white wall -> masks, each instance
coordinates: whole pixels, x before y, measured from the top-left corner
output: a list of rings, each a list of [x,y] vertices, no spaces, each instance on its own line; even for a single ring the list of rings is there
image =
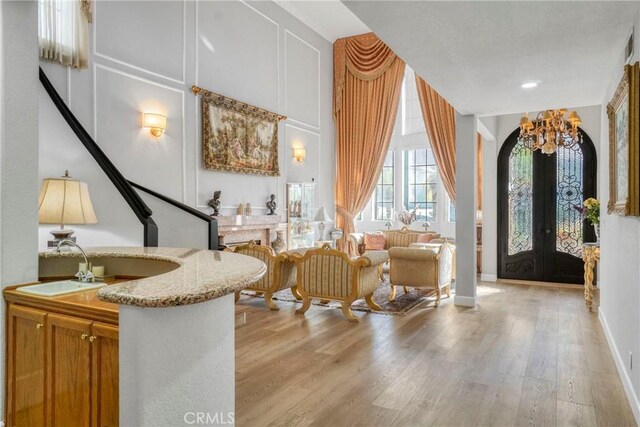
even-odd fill
[[[37,6],[35,2],[18,1],[14,2],[0,2],[0,283],[2,288],[13,284],[37,281],[37,252],[38,130],[35,125],[38,119],[37,88],[38,84],[37,63]],[[6,329],[4,304],[0,304],[0,321],[2,325],[0,340],[4,342]],[[5,350],[0,351],[0,365],[4,366]],[[0,405],[4,406],[4,387],[0,393]],[[0,383],[4,384],[4,369],[0,369]]]
[[[601,228],[600,301],[599,316],[614,356],[626,392],[637,420],[640,424],[640,405],[637,398],[640,393],[640,370],[637,362],[640,355],[640,220],[636,217],[625,217],[606,214],[606,208],[609,198],[609,183],[608,168],[609,160],[608,145],[609,137],[606,105],[611,99],[622,76],[623,68],[623,55],[621,46],[616,57],[616,72],[611,77],[600,113],[602,123],[601,132],[601,149],[599,159],[600,178],[599,191],[602,206],[601,215]],[[637,44],[632,62],[640,61],[640,51]],[[630,352],[635,360],[633,371],[630,367],[629,360]],[[635,29],[640,28],[640,16],[636,18]]]
[[[426,130],[417,92],[413,69],[406,67],[399,108],[389,149],[394,151],[394,178],[395,188],[394,197],[395,209],[399,210],[403,204],[402,165],[402,151],[408,149],[423,149],[429,147],[429,140]],[[436,221],[430,221],[430,230],[436,231],[444,236],[455,238],[455,223],[448,220],[449,199],[443,184],[440,179],[438,185],[437,208]],[[359,232],[380,230],[385,229],[387,221],[375,219],[373,202],[374,194],[362,211],[361,219],[356,221],[356,228]],[[423,230],[424,221],[415,221],[410,228]],[[401,227],[402,223],[396,220],[392,221],[394,228]]]
[[[495,143],[490,142],[483,144],[483,204],[482,208],[483,222],[482,273],[482,280],[495,281],[497,276],[497,158],[503,143],[512,132],[518,128],[520,119],[525,113],[514,114],[486,117],[480,119],[488,128],[492,128],[495,132]],[[597,181],[601,183],[601,176],[608,171],[600,161],[601,147],[601,105],[584,107],[567,108],[571,111],[575,110],[580,116],[583,122],[581,128],[591,139],[595,147],[598,160],[598,166]],[[533,118],[538,112],[529,112],[529,117]],[[602,192],[598,186],[598,197],[602,197]]]
[[[81,71],[66,69],[58,65],[42,62],[43,68],[74,113],[126,178],[209,213],[207,202],[215,190],[222,190],[223,215],[233,213],[240,203],[251,202],[255,214],[266,213],[265,203],[269,194],[277,194],[281,214],[284,214],[286,182],[316,180],[316,205],[325,207],[332,215],[334,211],[334,137],[332,117],[332,44],[272,2],[214,1],[126,1],[94,2],[94,21],[90,28],[90,69]],[[200,99],[190,92],[192,84],[289,116],[280,126],[279,140],[280,177],[265,177],[203,170],[201,160]],[[141,245],[142,227],[126,204],[62,120],[45,93],[40,91],[40,178],[60,176],[67,168],[75,178],[88,182],[99,224],[91,226],[75,226],[79,243],[87,245]],[[186,220],[184,226],[173,209],[157,204],[151,207],[159,227],[161,244],[200,246],[206,245],[206,223]],[[141,128],[141,112],[158,112],[168,117],[166,134],[157,139]],[[303,165],[293,164],[292,144],[304,145],[307,155]],[[176,227],[189,227],[186,237],[177,242],[166,238],[169,227],[174,236]],[[44,226],[40,228],[40,246],[44,247],[52,227]],[[198,232],[192,237],[194,226],[201,230],[202,240],[198,242]]]

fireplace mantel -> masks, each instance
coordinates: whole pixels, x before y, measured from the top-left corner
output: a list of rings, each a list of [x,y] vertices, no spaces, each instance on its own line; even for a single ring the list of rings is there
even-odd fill
[[[255,215],[249,216],[235,215],[229,216],[218,216],[218,225],[219,243],[227,246],[247,242],[253,240],[265,246],[269,246],[271,241],[275,238],[275,232],[279,227],[282,222],[280,215]]]

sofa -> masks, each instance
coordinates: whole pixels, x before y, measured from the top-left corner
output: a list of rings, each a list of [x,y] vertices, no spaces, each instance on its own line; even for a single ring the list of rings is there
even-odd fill
[[[309,308],[314,297],[323,300],[335,300],[341,302],[343,314],[350,321],[357,323],[358,319],[350,309],[352,303],[359,298],[364,298],[371,309],[376,311],[381,309],[373,299],[373,294],[380,282],[379,277],[379,267],[388,260],[388,253],[381,251],[372,252],[358,258],[350,258],[347,254],[331,248],[329,244],[325,244],[320,248],[308,250],[303,254],[299,253],[291,254],[290,260],[296,265],[296,288],[302,298],[303,306],[295,312],[303,315]]]
[[[428,231],[412,230],[405,226],[401,229],[380,231],[385,237],[385,251],[392,247],[407,247],[418,241],[419,237],[425,234],[431,234],[433,239],[440,238],[439,234],[433,231]],[[364,233],[351,233],[348,235],[349,249],[349,253],[352,255],[358,255],[358,245],[364,243]]]

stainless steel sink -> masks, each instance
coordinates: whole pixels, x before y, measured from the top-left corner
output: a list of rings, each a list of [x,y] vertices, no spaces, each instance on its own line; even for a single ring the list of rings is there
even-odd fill
[[[50,297],[96,289],[106,285],[102,282],[86,283],[70,280],[66,280],[62,281],[59,281],[33,285],[25,286],[17,288],[17,291],[29,294],[41,296]]]

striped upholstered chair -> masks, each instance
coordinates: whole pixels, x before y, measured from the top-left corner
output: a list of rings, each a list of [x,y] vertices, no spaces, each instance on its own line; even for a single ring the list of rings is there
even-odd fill
[[[264,299],[267,306],[272,310],[279,310],[279,307],[272,300],[273,294],[281,290],[291,288],[295,286],[296,279],[295,268],[294,264],[290,262],[289,257],[285,252],[277,256],[271,247],[258,245],[252,241],[247,244],[237,246],[232,249],[235,253],[246,255],[256,258],[264,262],[267,266],[267,273],[257,282],[245,289],[264,294]],[[241,294],[236,291],[236,303]],[[297,295],[296,289],[292,289],[293,295]]]
[[[381,310],[372,297],[379,284],[379,266],[388,260],[388,253],[381,251],[371,252],[361,257],[352,259],[345,253],[332,249],[327,243],[323,247],[306,251],[304,254],[291,254],[291,260],[296,264],[297,276],[297,289],[302,298],[303,306],[295,313],[303,314],[309,309],[312,299],[317,298],[323,300],[336,300],[341,302],[343,314],[350,321],[357,322],[358,318],[351,311],[351,304],[356,300],[364,297],[371,310]]]

